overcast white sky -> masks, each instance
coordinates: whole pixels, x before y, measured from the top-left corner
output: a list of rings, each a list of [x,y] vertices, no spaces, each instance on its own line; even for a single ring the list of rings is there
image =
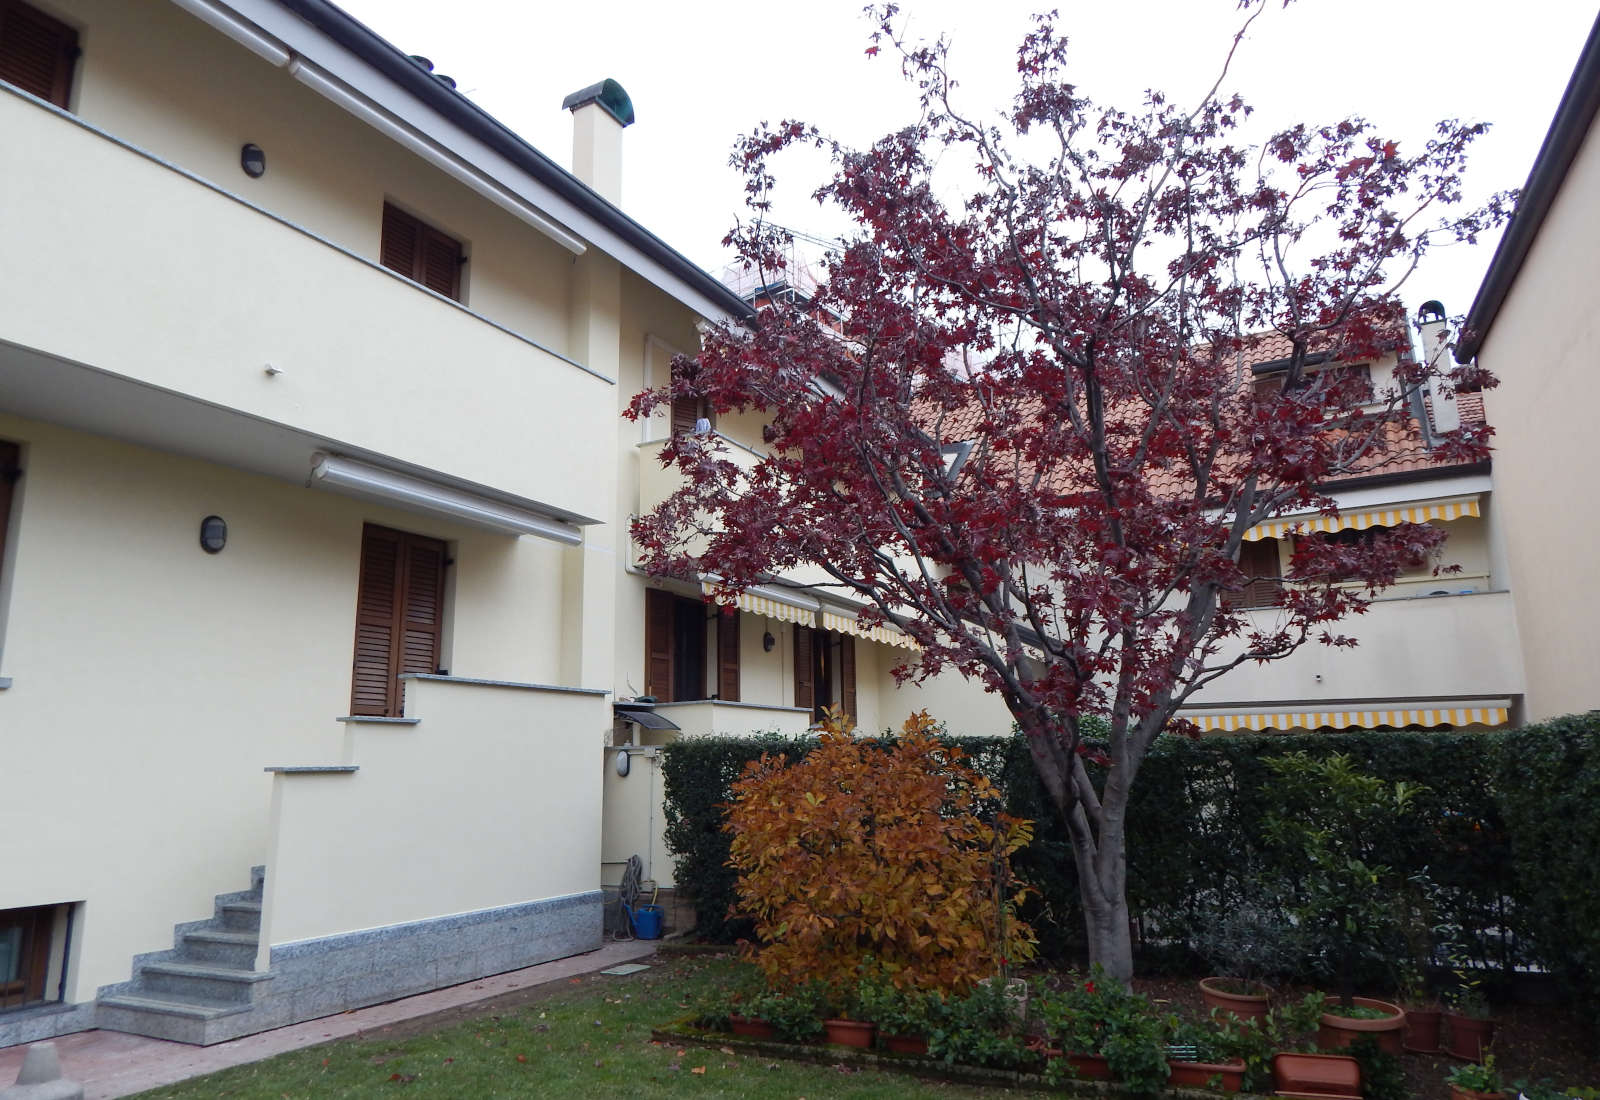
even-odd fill
[[[406,52],[426,55],[470,97],[559,163],[570,165],[570,117],[559,108],[564,95],[607,76],[619,80],[634,101],[639,121],[625,133],[623,209],[703,267],[719,272],[726,259],[719,243],[741,208],[740,181],[726,161],[734,138],[759,120],[801,117],[852,143],[865,143],[912,117],[912,97],[891,58],[867,59],[862,0],[806,0],[800,3],[614,1],[608,4],[480,0],[339,0],[346,9]],[[1530,0],[1514,5],[1473,0],[1299,0],[1285,10],[1274,0],[1251,34],[1224,87],[1241,92],[1268,125],[1362,115],[1414,150],[1443,116],[1490,121],[1495,127],[1478,145],[1470,186],[1478,194],[1522,185],[1597,11],[1585,0]],[[1187,101],[1210,85],[1240,17],[1234,0],[1053,0],[1073,47],[1077,87],[1100,103],[1131,104],[1149,86]],[[902,0],[903,15],[926,37],[945,31],[953,41],[953,66],[973,109],[1004,108],[1014,87],[1014,50],[1036,6],[1007,0]],[[1496,243],[1489,241],[1438,251],[1405,287],[1410,306],[1438,297],[1453,315],[1467,311]],[[841,228],[803,197],[822,179],[820,164],[794,164],[792,200],[779,209],[780,222],[827,237]]]

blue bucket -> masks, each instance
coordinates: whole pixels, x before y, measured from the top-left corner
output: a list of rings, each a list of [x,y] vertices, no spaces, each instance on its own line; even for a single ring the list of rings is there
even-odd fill
[[[642,940],[653,940],[661,938],[663,926],[663,910],[657,905],[643,905],[632,911],[632,920],[636,937]]]

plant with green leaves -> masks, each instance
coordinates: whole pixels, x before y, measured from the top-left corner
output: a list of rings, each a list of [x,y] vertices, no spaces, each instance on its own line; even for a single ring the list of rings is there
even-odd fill
[[[929,1054],[950,1064],[961,1064],[1003,1069],[1017,1069],[1037,1061],[1037,1055],[1031,1051],[1021,1028],[1015,1002],[1003,982],[979,982],[967,994],[929,1003],[938,1004],[939,1010],[931,1015],[928,1036]]]
[[[1497,1092],[1502,1088],[1501,1078],[1495,1064],[1494,1054],[1486,1054],[1481,1063],[1471,1063],[1454,1067],[1447,1075],[1447,1081],[1459,1088],[1488,1093]]]
[[[1389,832],[1394,822],[1410,813],[1415,798],[1427,788],[1405,781],[1390,782],[1360,770],[1349,755],[1338,753],[1320,758],[1298,751],[1266,761],[1275,781],[1266,790],[1271,802],[1263,823],[1267,839],[1294,868],[1292,914],[1306,927],[1320,936],[1326,947],[1342,1005],[1353,1004],[1356,960],[1363,949],[1373,954],[1398,935],[1400,922],[1394,899],[1402,894],[1406,877],[1381,861],[1382,855],[1374,839]]]
[[[1399,1057],[1381,1049],[1376,1039],[1364,1036],[1352,1043],[1347,1052],[1359,1063],[1363,1100],[1409,1100],[1411,1093],[1407,1083],[1403,1065]]]
[[[1200,949],[1227,992],[1244,995],[1268,994],[1271,982],[1281,980],[1293,972],[1309,952],[1304,928],[1288,918],[1281,905],[1270,902],[1241,899],[1213,916],[1200,939]]]
[[[1041,995],[1037,1011],[1051,1043],[1069,1053],[1098,1054],[1105,1058],[1113,1076],[1137,1095],[1155,1095],[1165,1086],[1169,1073],[1166,1054],[1167,1037],[1174,1019],[1158,1014],[1149,1000],[1096,968],[1088,980],[1071,980],[1059,990]]]
[[[943,997],[935,992],[899,988],[891,981],[875,975],[866,975],[858,985],[856,1005],[862,1019],[875,1023],[883,1036],[925,1036],[943,1004]]]

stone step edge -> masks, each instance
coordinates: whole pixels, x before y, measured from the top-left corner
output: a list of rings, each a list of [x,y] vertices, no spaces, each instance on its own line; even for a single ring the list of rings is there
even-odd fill
[[[247,983],[253,983],[273,980],[274,974],[268,971],[259,971],[234,968],[213,964],[172,961],[145,963],[141,968],[141,973],[152,973]]]
[[[250,1012],[254,1006],[250,1004],[230,1004],[224,1003],[161,999],[127,994],[120,994],[102,998],[96,1003],[100,1006],[137,1012],[144,1012],[181,1017],[205,1021]]]

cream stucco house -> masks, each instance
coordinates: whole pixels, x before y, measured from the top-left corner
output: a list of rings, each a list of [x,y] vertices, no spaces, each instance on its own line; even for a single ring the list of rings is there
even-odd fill
[[[1501,381],[1484,402],[1496,431],[1495,479],[1504,536],[1506,565],[1526,671],[1526,718],[1534,720],[1600,708],[1600,585],[1593,566],[1600,525],[1594,506],[1597,447],[1591,413],[1600,395],[1600,165],[1600,23],[1596,21],[1524,187],[1517,208],[1467,316],[1455,358],[1485,367]]]
[[[573,96],[575,176],[524,143],[438,77],[324,0],[0,0],[0,557],[0,1046],[98,1025],[205,1043],[591,948],[601,941],[601,748],[611,740],[618,621],[639,614],[641,587],[622,573],[617,520],[635,507],[636,476],[619,468],[639,437],[617,414],[663,347],[693,347],[696,322],[748,312],[742,301],[617,209],[621,131],[633,108],[612,82]]]

